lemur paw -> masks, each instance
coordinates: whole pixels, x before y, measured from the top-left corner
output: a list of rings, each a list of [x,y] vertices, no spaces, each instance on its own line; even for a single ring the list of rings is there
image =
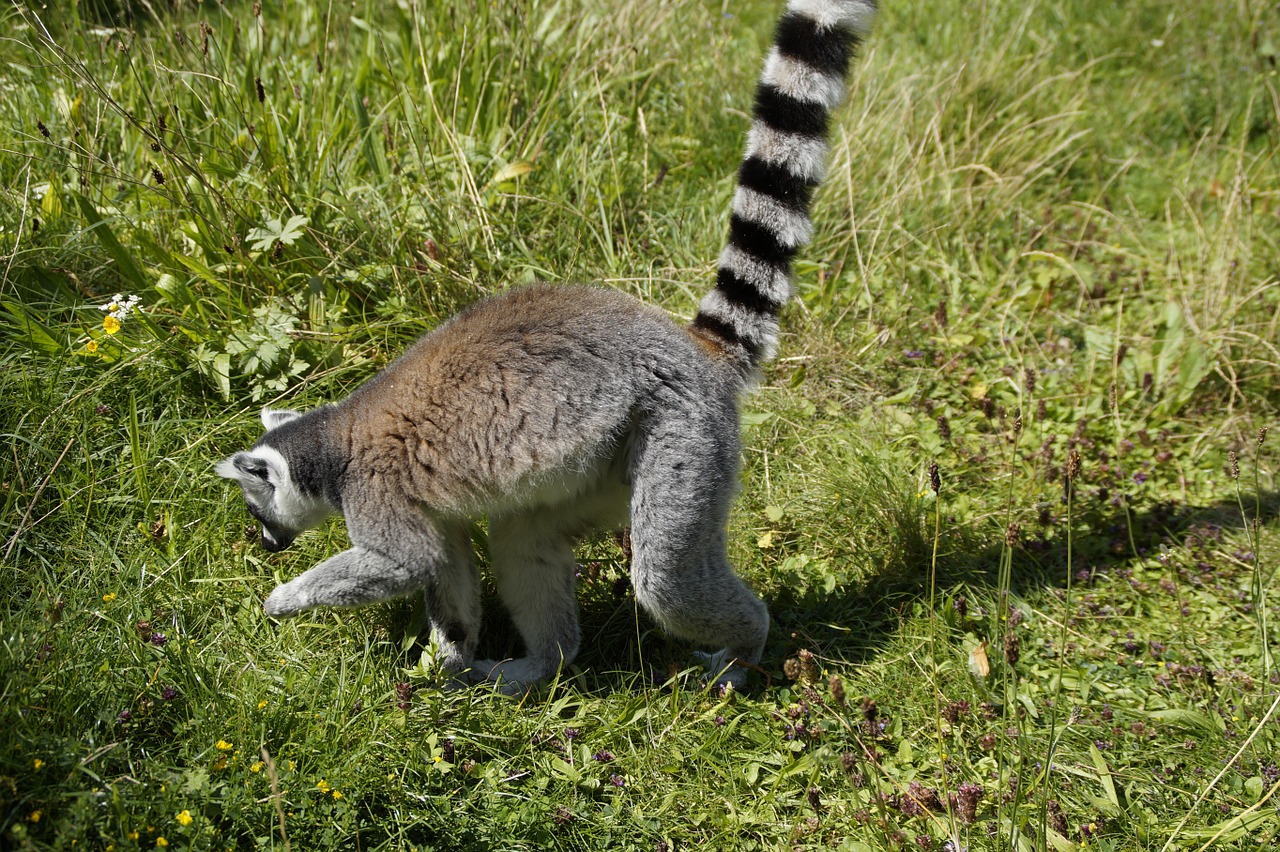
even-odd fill
[[[264,603],[263,608],[267,615],[276,619],[282,619],[291,617],[310,607],[305,595],[294,583],[290,582],[277,586],[268,597]]]

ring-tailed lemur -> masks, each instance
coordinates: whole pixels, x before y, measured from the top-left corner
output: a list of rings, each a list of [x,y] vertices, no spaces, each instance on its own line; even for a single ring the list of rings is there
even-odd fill
[[[847,64],[875,18],[875,0],[789,0],[758,85],[746,156],[739,171],[727,248],[720,257],[717,281],[689,327],[619,292],[579,286],[534,286],[515,289],[476,304],[430,333],[344,401],[305,413],[264,410],[265,433],[252,448],[218,464],[218,474],[239,482],[267,550],[277,551],[333,513],[344,514],[352,546],[275,589],[264,603],[267,614],[282,618],[316,606],[358,606],[421,590],[444,667],[519,690],[552,676],[578,652],[579,632],[574,591],[574,542],[584,530],[631,523],[632,579],[637,600],[667,631],[720,652],[708,658],[723,682],[741,686],[748,666],[760,662],[769,623],[766,607],[733,572],[726,557],[726,523],[740,462],[738,399],[775,346],[779,311],[791,296],[790,259],[811,236],[810,198],[825,169],[828,114],[844,95]],[[492,570],[499,594],[524,639],[526,657],[504,661],[473,659],[480,622],[479,583],[466,523],[475,515],[488,515]]]

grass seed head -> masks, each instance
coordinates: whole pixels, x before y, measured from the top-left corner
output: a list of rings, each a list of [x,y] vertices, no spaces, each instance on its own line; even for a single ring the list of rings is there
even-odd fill
[[[1034,394],[1037,383],[1037,370],[1033,367],[1027,367],[1024,371],[1024,386],[1028,394]]]
[[[1238,458],[1238,453],[1234,450],[1228,451],[1228,473],[1233,480],[1238,480],[1240,474]]]
[[[952,436],[951,428],[948,419],[945,415],[939,415],[937,418],[937,424],[940,435],[944,441],[950,441]]]
[[[1256,445],[1259,449],[1263,446],[1268,432],[1268,426],[1263,426],[1258,430],[1256,440]]]

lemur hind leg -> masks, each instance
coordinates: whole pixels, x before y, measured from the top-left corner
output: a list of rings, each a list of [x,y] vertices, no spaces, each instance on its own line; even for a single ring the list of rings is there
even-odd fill
[[[756,665],[763,654],[770,622],[766,606],[735,573],[727,560],[725,527],[737,475],[737,418],[731,408],[728,412],[712,410],[651,425],[637,445],[633,463],[632,527],[633,583],[638,601],[666,631],[707,648],[720,649],[706,658],[719,684],[746,685],[747,669],[733,661]]]

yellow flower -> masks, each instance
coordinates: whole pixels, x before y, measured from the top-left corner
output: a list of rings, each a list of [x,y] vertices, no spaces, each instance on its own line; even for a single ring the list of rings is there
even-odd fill
[[[95,340],[91,340],[86,343],[85,348],[87,352],[92,353],[96,353],[98,349],[99,344]]]
[[[339,800],[343,798],[343,794],[337,790],[332,790],[332,796],[334,800]]]
[[[249,767],[251,772],[256,773],[260,772],[264,765],[263,761],[259,760],[260,761],[256,761]]]
[[[264,699],[259,702],[256,708],[260,711],[264,709],[268,706],[268,701]]]
[[[168,842],[163,836],[159,836],[156,840],[155,845],[159,848],[163,848],[168,846]]]
[[[327,782],[322,778],[316,785],[316,789],[323,793],[328,792],[330,788]]]
[[[120,320],[111,315],[107,315],[103,321],[103,330],[110,335],[114,335],[119,332],[121,325]]]
[[[136,841],[139,837],[139,832],[136,830],[131,830],[126,835],[128,839]]]
[[[220,751],[230,751],[234,748],[234,744],[221,739],[214,746]]]
[[[116,593],[108,593],[102,596],[102,601],[109,603],[115,600],[117,597]]]
[[[39,770],[45,765],[45,761],[38,758],[33,760],[33,766],[35,770]]]
[[[28,818],[30,822],[34,823],[38,823],[42,816],[42,812],[40,810],[36,810],[31,812]]]
[[[432,760],[436,763],[442,762],[444,758],[440,755],[435,755]]]
[[[227,759],[224,757],[219,757],[215,762],[212,767],[213,771],[219,771],[224,770],[227,766]]]
[[[188,826],[193,822],[193,818],[188,809],[185,809],[176,815],[177,822],[183,826]]]

